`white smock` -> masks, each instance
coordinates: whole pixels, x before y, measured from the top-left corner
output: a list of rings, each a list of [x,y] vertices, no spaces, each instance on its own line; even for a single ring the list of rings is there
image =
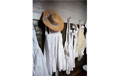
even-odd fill
[[[66,58],[66,73],[69,74],[71,73],[69,72],[74,70],[72,69],[75,68],[75,61],[73,47],[73,34],[71,29],[70,31],[70,27],[69,20],[67,24],[66,35],[66,40],[64,45],[64,49]]]
[[[45,61],[43,54],[40,47],[39,48],[38,42],[36,37],[36,33],[34,27],[33,30],[33,76],[49,76],[48,73],[48,72]]]
[[[52,75],[53,72],[57,72],[57,69],[59,71],[64,70],[62,71],[66,70],[66,68],[65,61],[66,63],[65,58],[64,51],[62,41],[62,34],[59,32],[51,33],[49,29],[49,34],[46,29],[45,27],[45,38],[46,36],[45,40],[44,51],[44,55],[46,59],[46,63],[48,70],[49,76],[53,76]]]

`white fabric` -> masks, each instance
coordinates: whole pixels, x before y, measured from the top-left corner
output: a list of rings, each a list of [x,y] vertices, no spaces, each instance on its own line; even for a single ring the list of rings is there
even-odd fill
[[[46,36],[44,37],[46,37],[45,41],[44,50],[44,55],[46,59],[48,71],[49,75],[52,76],[52,72],[56,72],[56,70],[62,71],[60,70],[66,70],[65,61],[64,51],[62,41],[62,34],[60,32],[52,33],[50,31],[49,35],[46,29],[45,32]]]
[[[77,58],[78,56],[77,45],[76,47],[77,41],[77,36],[78,30],[79,30],[77,26],[76,26],[74,30],[73,31],[73,38],[74,36],[73,43],[74,43],[73,48],[74,54],[74,58]],[[81,50],[82,54],[83,56],[84,54],[85,45],[82,51]],[[84,26],[82,26],[82,30],[84,33]]]
[[[84,34],[84,28],[86,27],[82,26],[81,27]]]
[[[73,45],[74,57],[74,58],[78,57],[77,46],[76,47],[77,43],[77,35],[78,29],[76,25],[75,28],[73,31],[73,39],[74,37],[73,41],[74,45]]]
[[[66,59],[66,73],[69,74],[71,73],[69,72],[74,70],[73,69],[75,66],[75,62],[74,58],[75,60],[73,53],[74,55],[73,48],[73,34],[71,29],[70,31],[70,27],[69,20],[67,24],[66,35],[66,40],[64,46],[65,53]]]
[[[59,74],[58,69],[55,73],[55,76],[59,76]]]
[[[70,30],[70,25],[68,20],[66,32],[66,40],[64,46],[65,53],[66,59],[66,73],[69,74],[71,73],[69,72],[74,70],[72,69],[75,68],[75,58],[79,57],[78,56],[77,45],[76,47],[77,41],[77,36],[78,30],[79,30],[77,26],[75,26],[75,28],[72,33],[72,30]],[[82,55],[84,55],[84,52],[85,46],[81,52],[82,52]],[[82,27],[83,32],[84,31],[84,27]]]
[[[38,42],[36,36],[36,34],[34,28],[33,29],[33,76],[49,76],[48,73],[46,65],[43,54],[40,47],[39,48]]]
[[[84,55],[84,51],[86,46],[86,42],[85,44],[81,52],[82,52],[82,55]],[[84,30],[85,26],[80,27],[82,28],[83,34],[84,32]],[[85,37],[85,39],[86,39],[86,38]]]
[[[79,29],[78,29],[77,25],[75,28],[77,29],[74,29],[73,36],[74,34],[74,42],[73,40],[74,44],[74,58],[78,57],[78,53],[76,43],[77,45],[77,37],[78,33],[77,35]],[[87,45],[85,45],[82,50],[81,53],[82,57],[84,54],[85,46]],[[81,27],[83,32],[84,32],[84,26]]]

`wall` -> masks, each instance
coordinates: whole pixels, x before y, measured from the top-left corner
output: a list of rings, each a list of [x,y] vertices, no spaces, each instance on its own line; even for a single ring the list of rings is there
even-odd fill
[[[40,16],[41,18],[41,13],[46,9],[52,9],[59,13],[62,17],[64,20],[64,22],[67,22],[67,17],[68,19],[71,15],[72,18],[70,22],[73,23],[79,23],[79,20],[81,20],[81,23],[85,23],[83,22],[87,20],[87,2],[85,1],[72,1],[74,2],[70,1],[72,2],[67,1],[67,2],[62,1],[54,2],[53,1],[51,2],[47,1],[49,2],[39,1],[40,2],[37,1],[35,2],[33,2],[33,19],[35,19],[39,20]]]

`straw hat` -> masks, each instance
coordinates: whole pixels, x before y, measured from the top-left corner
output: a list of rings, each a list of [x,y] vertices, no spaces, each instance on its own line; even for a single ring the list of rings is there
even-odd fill
[[[55,31],[62,31],[64,27],[64,22],[62,18],[60,17],[62,16],[58,16],[60,15],[53,10],[45,10],[43,13],[43,22],[45,25],[46,26],[52,30]]]

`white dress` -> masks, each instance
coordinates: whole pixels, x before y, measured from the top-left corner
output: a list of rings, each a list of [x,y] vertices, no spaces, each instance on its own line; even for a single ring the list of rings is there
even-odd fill
[[[49,76],[48,73],[48,72],[45,61],[43,54],[40,47],[39,48],[38,42],[36,37],[36,33],[33,27],[33,76]]]
[[[45,40],[44,51],[44,55],[46,59],[46,63],[48,70],[49,75],[52,76],[53,71],[54,72],[57,72],[57,70],[61,71],[62,70],[66,70],[65,62],[65,58],[63,46],[62,41],[62,34],[59,32],[53,33],[49,32],[49,35],[46,29],[45,30],[45,35],[46,39]]]

